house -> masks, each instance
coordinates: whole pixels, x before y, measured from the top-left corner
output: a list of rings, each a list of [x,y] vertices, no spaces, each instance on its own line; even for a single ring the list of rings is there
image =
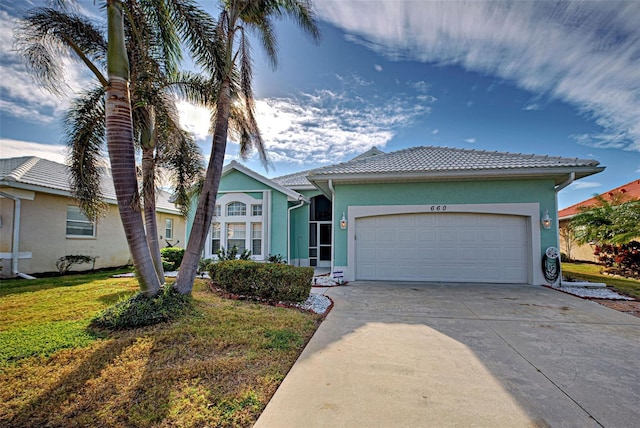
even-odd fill
[[[557,212],[557,192],[573,181],[604,170],[597,161],[579,159],[436,147],[414,147],[386,154],[375,148],[347,162],[269,179],[234,161],[224,167],[213,221],[204,256],[213,257],[219,247],[251,250],[256,260],[266,260],[270,254],[283,256],[292,265],[320,267],[342,274],[345,280],[376,280],[515,283],[539,284],[546,283],[540,266],[547,247],[558,247],[558,228],[553,218]]]
[[[112,180],[109,176],[105,176],[102,189],[107,205],[106,216],[90,220],[78,207],[77,203],[71,196],[67,166],[62,164],[36,157],[0,158],[0,276],[9,277],[19,274],[30,274],[56,271],[55,260],[66,255],[83,255],[95,257],[95,266],[76,265],[77,270],[122,266],[130,262],[129,251],[118,211]],[[159,192],[157,206],[158,233],[161,244],[183,245],[186,241],[186,223],[176,206],[169,201],[169,193]]]
[[[573,240],[571,236],[561,232],[565,229],[570,220],[584,208],[597,205],[598,201],[595,196],[563,209],[558,212],[560,232],[560,249],[574,260],[594,262],[597,260],[593,253],[594,248],[589,244],[578,244]],[[640,179],[637,179],[623,185],[598,195],[608,201],[617,200],[615,201],[623,202],[634,199],[640,199]]]

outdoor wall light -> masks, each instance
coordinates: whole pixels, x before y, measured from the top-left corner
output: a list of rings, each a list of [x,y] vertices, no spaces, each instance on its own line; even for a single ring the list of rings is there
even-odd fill
[[[548,210],[545,210],[545,212],[543,218],[542,216],[541,223],[544,229],[550,229],[551,227],[552,220],[549,215]]]
[[[347,228],[347,220],[346,220],[344,212],[342,213],[342,217],[340,221],[340,228],[344,230],[345,229]]]

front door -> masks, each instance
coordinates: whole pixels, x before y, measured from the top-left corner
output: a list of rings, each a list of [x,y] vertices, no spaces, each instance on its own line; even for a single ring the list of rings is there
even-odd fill
[[[332,225],[330,221],[321,222],[319,221],[311,221],[309,224],[309,256],[310,266],[315,267],[331,267],[331,243]]]
[[[311,198],[310,209],[309,234],[309,264],[313,267],[331,267],[332,243],[332,213],[331,201],[323,195],[320,195],[315,197]]]

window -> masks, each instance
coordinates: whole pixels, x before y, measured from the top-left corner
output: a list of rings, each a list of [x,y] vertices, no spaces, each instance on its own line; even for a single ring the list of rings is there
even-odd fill
[[[244,203],[235,201],[237,202],[232,202],[227,205],[227,210],[226,208],[227,214],[226,212],[227,216],[246,216],[246,206]]]
[[[173,219],[168,217],[165,221],[165,239],[173,239]]]
[[[66,235],[68,236],[95,237],[95,223],[89,219],[79,207],[73,206],[67,206],[66,231]]]
[[[220,205],[215,205],[214,210],[213,216],[217,217],[221,216],[221,209]]]
[[[220,248],[220,232],[221,228],[219,223],[212,223],[211,232],[212,241],[211,245],[212,249],[212,254],[216,254]]]
[[[252,216],[262,216],[262,204],[256,204],[251,206],[252,212]]]
[[[227,242],[228,250],[234,247],[237,247],[239,253],[242,253],[246,248],[246,223],[227,223]]]
[[[252,255],[262,255],[262,223],[251,223]]]

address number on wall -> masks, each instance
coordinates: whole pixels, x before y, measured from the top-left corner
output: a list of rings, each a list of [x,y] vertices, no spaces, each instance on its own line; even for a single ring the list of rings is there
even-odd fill
[[[447,210],[447,206],[445,205],[432,205],[429,209],[433,212],[442,212]]]

